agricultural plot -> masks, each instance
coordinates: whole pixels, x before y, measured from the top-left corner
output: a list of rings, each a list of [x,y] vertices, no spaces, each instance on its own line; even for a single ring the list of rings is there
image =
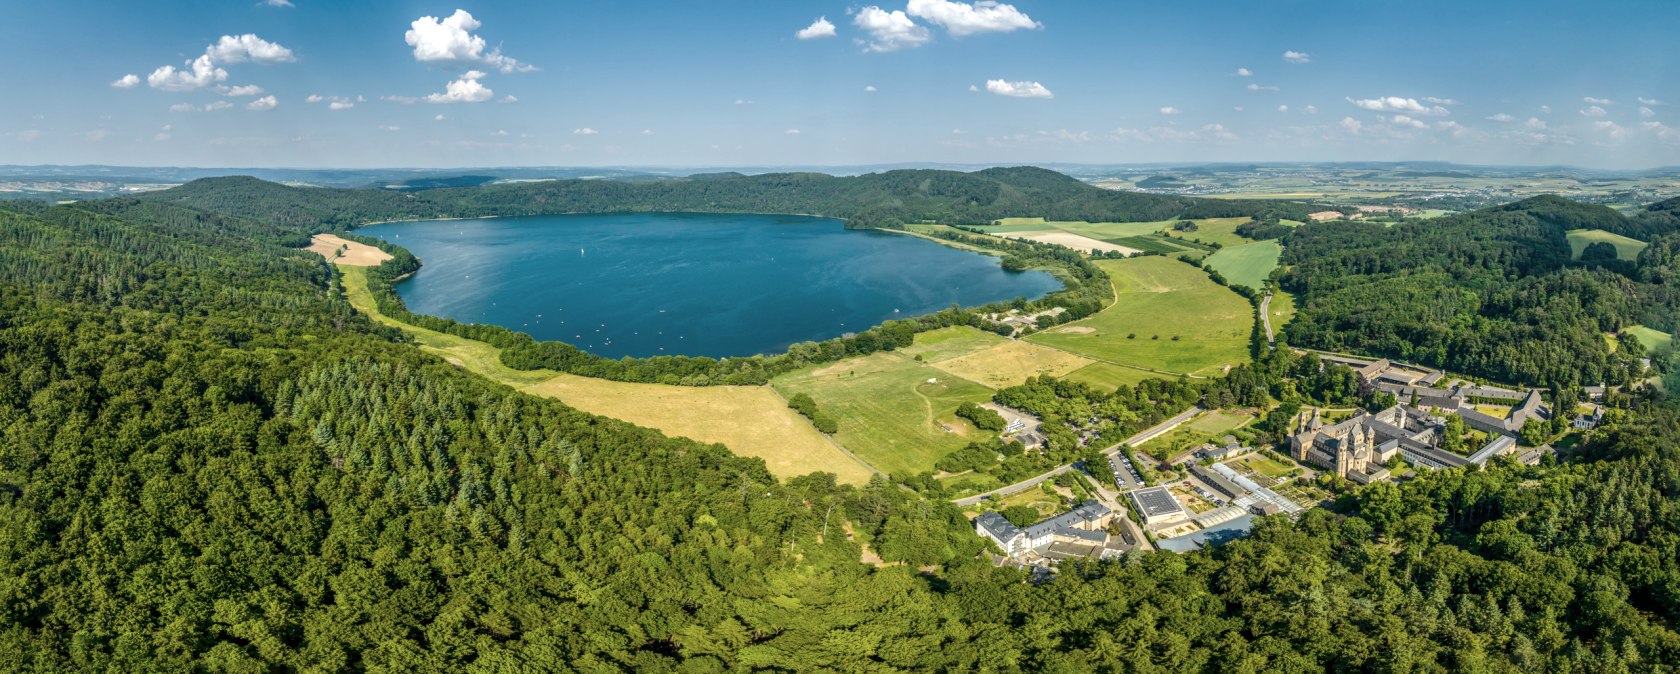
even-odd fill
[[[1248,343],[1253,317],[1249,303],[1229,289],[1212,282],[1203,271],[1175,259],[1163,257],[1140,257],[1121,260],[1100,260],[1095,263],[1109,274],[1116,288],[1117,302],[1094,316],[1029,336],[1028,340],[1100,360],[1176,373],[1217,374],[1224,366],[1240,363],[1248,359]]]
[[[967,326],[953,326],[916,334],[913,345],[899,349],[898,353],[930,363],[934,363],[978,352],[1008,341],[1005,337]]]
[[[499,361],[499,350],[489,344],[408,325],[379,313],[367,287],[366,268],[341,266],[343,282],[351,305],[378,321],[401,329],[416,339],[420,348],[479,375],[534,395],[556,398],[579,410],[706,442],[721,443],[739,455],[762,458],[772,473],[783,478],[823,471],[834,473],[843,483],[864,484],[873,474],[830,441],[767,387],[687,387],[607,381],[544,370],[527,371],[510,369]]]
[[[1065,375],[1065,379],[1080,382],[1112,392],[1121,385],[1133,386],[1144,380],[1154,378],[1171,378],[1171,376],[1125,366],[1100,361],[1092,363]]]
[[[1617,250],[1618,259],[1631,261],[1637,259],[1639,254],[1648,244],[1641,241],[1602,230],[1594,230],[1578,229],[1567,232],[1567,236],[1571,249],[1572,258],[1579,259],[1586,247],[1594,243],[1603,242],[1612,244]]]
[[[1260,289],[1271,272],[1277,267],[1282,248],[1276,241],[1261,241],[1241,245],[1225,247],[1215,252],[1205,260],[1206,264],[1217,271],[1230,282],[1256,289]]]
[[[1230,218],[1210,218],[1195,221],[1197,227],[1196,231],[1183,232],[1167,229],[1161,233],[1174,238],[1197,241],[1229,247],[1255,243],[1254,240],[1238,235],[1235,231],[1238,226],[1251,221],[1249,217],[1232,217]]]
[[[962,378],[994,388],[1003,388],[1024,383],[1028,378],[1041,375],[1061,377],[1096,363],[1091,360],[1077,355],[1022,341],[1007,341],[978,352],[934,363],[934,367]]]
[[[771,385],[786,397],[800,392],[811,396],[819,407],[839,420],[838,441],[869,464],[885,472],[919,472],[932,469],[937,459],[983,436],[967,422],[956,417],[954,412],[961,402],[985,402],[991,398],[993,390],[896,353],[883,352],[792,372],[775,378]]]

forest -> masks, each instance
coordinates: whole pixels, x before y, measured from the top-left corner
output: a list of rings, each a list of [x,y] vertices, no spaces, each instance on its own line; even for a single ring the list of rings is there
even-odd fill
[[[341,227],[302,209],[282,218],[242,209],[201,210],[165,195],[70,204],[6,203],[0,210],[0,668],[9,671],[211,671],[1000,670],[1236,672],[1665,672],[1680,656],[1680,411],[1656,394],[1630,401],[1564,463],[1530,467],[1501,462],[1355,490],[1299,519],[1263,517],[1252,535],[1210,550],[1067,566],[1047,584],[990,563],[960,510],[880,479],[857,488],[820,473],[779,482],[757,460],[595,416],[479,379],[417,350],[351,310],[322,259],[297,249],[309,233]],[[1602,271],[1568,267],[1549,246],[1535,215],[1514,210],[1489,241],[1458,219],[1433,226],[1450,253],[1433,258],[1407,234],[1306,232],[1302,244],[1325,258],[1322,275],[1294,277],[1316,322],[1333,321],[1337,292],[1404,275],[1365,246],[1376,240],[1474,300],[1507,307],[1511,326],[1533,305],[1531,277],[1576,294],[1610,282]],[[1137,386],[1112,407],[1142,417],[1193,395],[1251,396],[1266,378],[1255,372],[1210,392]],[[1056,386],[1039,381],[1020,395],[1058,406]],[[1631,317],[1642,308],[1610,299],[1589,311]]]

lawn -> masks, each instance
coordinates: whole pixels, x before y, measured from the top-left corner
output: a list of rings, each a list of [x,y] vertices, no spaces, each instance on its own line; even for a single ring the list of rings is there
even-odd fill
[[[1066,375],[1065,379],[1085,383],[1112,392],[1121,385],[1134,385],[1146,379],[1157,378],[1170,378],[1170,376],[1130,367],[1104,362],[1090,362],[1092,363]]]
[[[1275,241],[1260,241],[1222,248],[1208,257],[1204,262],[1210,267],[1217,271],[1230,282],[1259,290],[1268,276],[1277,266],[1282,250],[1281,245]]]
[[[916,334],[912,345],[898,349],[898,353],[914,358],[918,356],[925,362],[934,363],[975,353],[1008,341],[1006,337],[967,326],[953,326]]]
[[[1244,362],[1248,357],[1248,342],[1253,318],[1249,303],[1229,289],[1213,283],[1204,271],[1169,257],[1152,256],[1115,260],[1100,260],[1095,263],[1112,277],[1118,301],[1094,316],[1029,336],[1029,340],[1101,360],[1177,373],[1216,374],[1226,365]]]
[[[544,370],[522,371],[506,367],[499,361],[499,350],[489,344],[403,324],[378,312],[368,289],[365,268],[340,266],[351,306],[385,324],[399,327],[419,341],[420,348],[479,375],[535,395],[556,398],[577,409],[705,442],[721,443],[739,455],[760,457],[773,474],[784,478],[822,471],[835,473],[842,482],[863,485],[873,473],[847,455],[794,411],[768,387],[688,387],[607,381]]]
[[[771,385],[785,396],[805,392],[840,422],[836,440],[882,472],[919,472],[932,469],[937,459],[983,436],[968,423],[955,417],[955,410],[961,402],[984,402],[992,398],[992,390],[897,353],[883,352],[799,370],[775,378]],[[949,426],[957,432],[946,431],[942,424]]]
[[[1028,378],[1045,374],[1061,377],[1096,362],[1080,356],[1027,342],[1010,340],[964,356],[934,362],[934,367],[962,378],[994,388],[1003,388],[1024,383]]]
[[[1276,480],[1282,479],[1295,468],[1259,453],[1251,453],[1238,458],[1231,462],[1248,469],[1259,475]]]
[[[1648,243],[1602,230],[1594,230],[1578,229],[1567,232],[1567,236],[1572,252],[1572,257],[1579,259],[1586,247],[1597,242],[1608,242],[1616,247],[1619,259],[1631,261],[1635,260]]]
[[[1673,338],[1671,334],[1641,325],[1624,329],[1623,333],[1633,336],[1643,345],[1648,353],[1653,353],[1666,348],[1671,344]]]
[[[1205,412],[1167,433],[1142,444],[1137,449],[1164,461],[1170,460],[1187,451],[1207,442],[1215,440],[1253,420],[1253,416],[1218,410]]]
[[[1281,332],[1296,313],[1296,307],[1291,293],[1279,290],[1274,293],[1267,312],[1270,318],[1272,328],[1274,332]]]

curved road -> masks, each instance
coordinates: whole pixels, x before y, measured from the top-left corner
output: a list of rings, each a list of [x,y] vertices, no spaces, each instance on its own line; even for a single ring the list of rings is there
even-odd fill
[[[1259,306],[1259,313],[1267,338],[1269,344],[1275,344],[1275,340],[1272,326],[1270,322],[1269,313],[1269,305],[1273,297],[1273,293],[1268,291]]]
[[[1192,406],[1179,414],[1103,450],[1104,455],[1112,456],[1118,452],[1118,447],[1123,444],[1136,446],[1168,432],[1191,419],[1204,410],[1199,406]],[[981,494],[952,501],[959,506],[968,506],[976,504],[987,498],[1009,494],[1031,487],[1062,474],[1072,469],[1072,464],[1070,463],[1023,481]]]

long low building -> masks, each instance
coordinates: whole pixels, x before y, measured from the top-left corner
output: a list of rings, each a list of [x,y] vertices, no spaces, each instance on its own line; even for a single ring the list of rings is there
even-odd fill
[[[1188,521],[1190,513],[1178,501],[1167,487],[1157,486],[1132,491],[1127,494],[1147,526],[1170,524]]]
[[[1080,504],[1070,511],[1024,527],[1018,527],[997,512],[982,513],[974,521],[976,534],[994,541],[1010,556],[1019,557],[1029,552],[1035,552],[1041,555],[1054,543],[1061,542],[1070,544],[1102,547],[1107,539],[1106,528],[1113,517],[1113,511],[1097,501],[1091,500]]]

